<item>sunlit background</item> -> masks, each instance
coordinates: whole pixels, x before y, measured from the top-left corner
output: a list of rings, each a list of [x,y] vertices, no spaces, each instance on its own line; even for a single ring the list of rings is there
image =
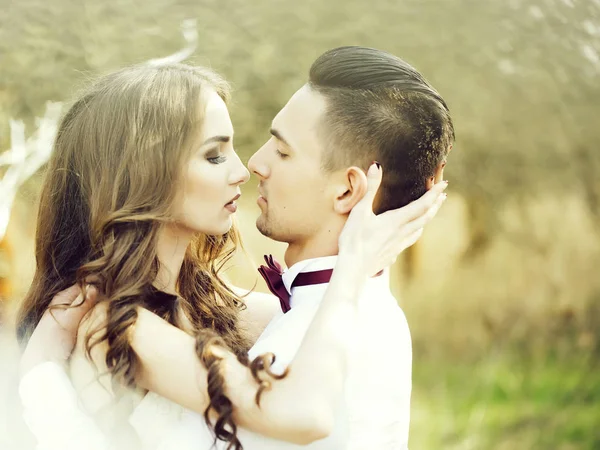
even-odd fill
[[[0,151],[13,150],[0,157],[2,175],[1,224],[8,222],[0,246],[0,321],[5,336],[1,341],[0,402],[14,391],[9,354],[15,356],[10,317],[27,289],[34,269],[33,244],[37,200],[44,167],[28,178],[26,171],[38,168],[33,160],[26,170],[11,171],[32,158],[14,150],[21,147],[43,156],[48,125],[61,108],[65,110],[79,88],[95,76],[126,65],[188,51],[188,62],[211,66],[231,81],[235,89],[231,112],[236,132],[236,148],[245,161],[267,139],[270,121],[295,90],[305,82],[311,62],[327,48],[353,44],[386,49],[411,63],[430,80],[450,105],[457,136],[446,173],[450,183],[448,201],[422,240],[394,266],[393,288],[411,326],[414,348],[411,449],[600,449],[600,277],[600,0],[259,0],[79,0],[0,0]],[[281,255],[283,247],[261,237],[254,228],[256,179],[246,185],[238,217],[249,253],[257,263],[265,251]],[[257,280],[252,267],[241,259],[231,272],[231,279],[250,288]],[[0,403],[0,448],[11,449],[6,416],[13,414]],[[14,203],[5,193],[15,191]]]

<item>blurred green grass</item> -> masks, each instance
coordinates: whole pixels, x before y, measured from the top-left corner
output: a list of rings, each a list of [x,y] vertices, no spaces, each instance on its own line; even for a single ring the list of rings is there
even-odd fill
[[[588,450],[600,448],[600,373],[597,355],[587,352],[581,352],[559,360],[553,357],[520,359],[497,353],[491,354],[469,364],[450,361],[415,359],[410,447],[416,449],[478,450],[569,450],[573,449]]]

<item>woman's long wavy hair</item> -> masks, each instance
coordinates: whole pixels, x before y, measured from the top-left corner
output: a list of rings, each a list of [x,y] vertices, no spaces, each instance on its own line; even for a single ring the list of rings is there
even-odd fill
[[[183,169],[199,140],[205,107],[204,94],[213,88],[225,102],[230,97],[227,83],[211,70],[179,64],[160,67],[141,65],[130,67],[101,78],[74,103],[61,122],[41,194],[36,235],[36,273],[18,316],[17,334],[21,343],[26,343],[53,297],[59,292],[74,284],[93,280],[107,305],[106,326],[91,345],[106,340],[108,344],[106,363],[117,386],[134,387],[139,361],[128,340],[128,331],[137,319],[136,307],[146,307],[178,327],[182,312],[202,342],[208,343],[218,334],[218,341],[236,353],[241,361],[248,364],[246,356],[248,345],[238,325],[238,312],[244,305],[221,279],[218,273],[239,242],[235,228],[222,237],[199,235],[188,249],[177,284],[180,297],[171,305],[152,304],[149,291],[158,273],[157,240],[161,229],[170,219],[172,205],[182,177]],[[216,368],[218,362],[206,360],[207,345],[199,345],[198,352],[204,362],[213,365],[211,406],[220,418],[213,428],[217,437],[241,449],[236,437],[230,405],[224,395],[224,381]],[[90,339],[85,346],[90,353]]]

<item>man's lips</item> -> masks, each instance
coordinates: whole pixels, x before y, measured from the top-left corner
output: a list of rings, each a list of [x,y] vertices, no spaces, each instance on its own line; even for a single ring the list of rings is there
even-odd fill
[[[262,193],[259,192],[259,195],[257,199],[257,203],[260,204],[262,203],[266,205],[268,203],[267,200]]]
[[[259,196],[257,200],[258,203],[262,202],[267,203],[267,199],[266,199],[265,195],[260,188],[260,185],[258,190]]]

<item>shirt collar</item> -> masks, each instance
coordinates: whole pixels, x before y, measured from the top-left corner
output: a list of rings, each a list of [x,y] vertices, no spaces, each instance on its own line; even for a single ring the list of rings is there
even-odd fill
[[[282,277],[283,282],[289,294],[291,294],[291,287],[297,275],[301,273],[321,270],[334,269],[338,256],[334,254],[334,256],[318,257],[297,262],[288,269],[283,272]]]

